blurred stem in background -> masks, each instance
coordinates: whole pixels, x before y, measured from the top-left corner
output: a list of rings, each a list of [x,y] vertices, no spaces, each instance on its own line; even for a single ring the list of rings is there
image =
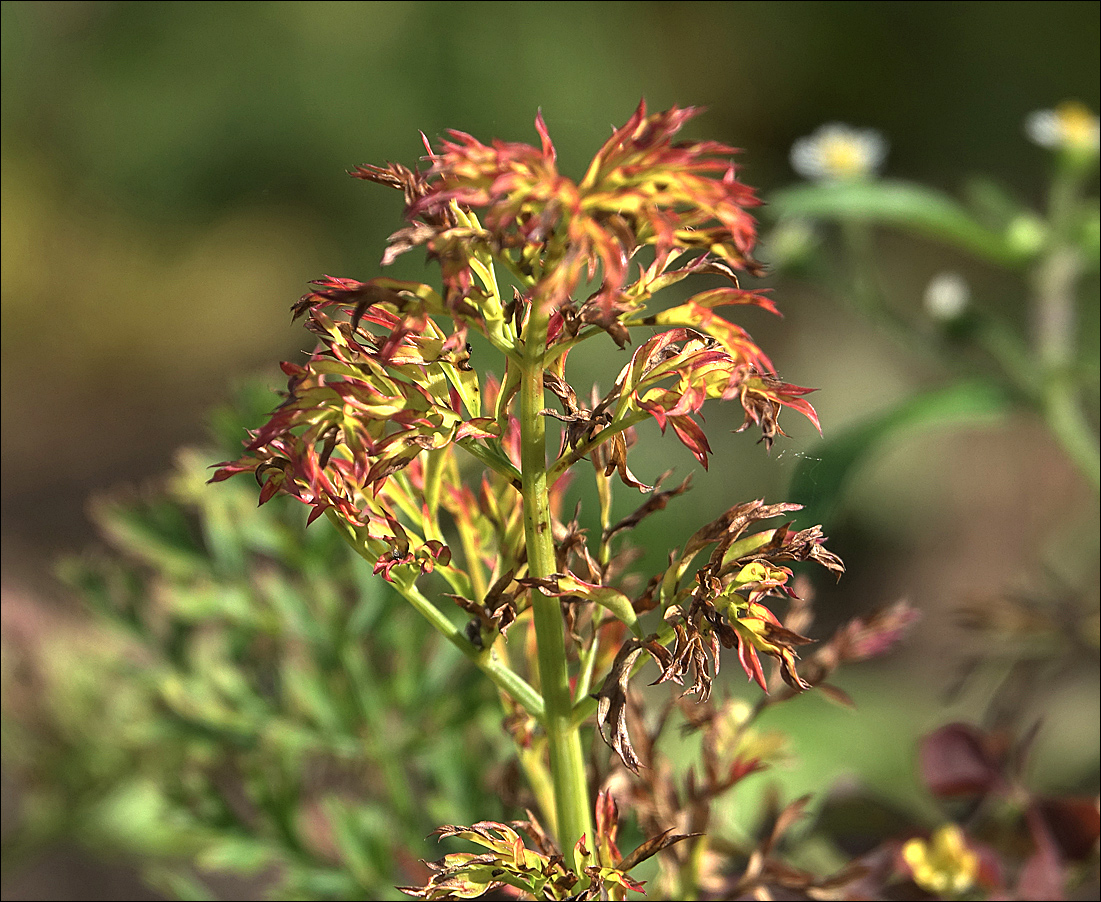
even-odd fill
[[[946,194],[918,184],[877,178],[885,155],[885,141],[876,133],[833,124],[798,142],[792,150],[792,166],[813,182],[781,191],[771,199],[782,229],[803,228],[798,221],[837,221],[846,273],[837,292],[869,321],[887,330],[901,345],[937,359],[952,381],[906,398],[827,441],[817,452],[812,474],[806,464],[794,476],[794,497],[814,507],[816,516],[826,518],[838,502],[844,486],[862,461],[900,430],[942,424],[947,418],[982,419],[1005,416],[1012,408],[1029,408],[1041,417],[1051,435],[1097,496],[1101,488],[1097,421],[1087,415],[1087,404],[1098,395],[1098,362],[1080,330],[1081,311],[1098,300],[1086,290],[1085,277],[1098,272],[1098,199],[1084,192],[1098,165],[1097,116],[1074,103],[1031,115],[1026,127],[1033,140],[1054,151],[1055,162],[1045,217],[1024,208],[999,187],[983,182],[979,194],[998,210],[968,209]],[[1030,321],[1018,324],[970,302],[963,282],[956,299],[928,308],[941,333],[932,335],[918,320],[890,304],[883,288],[872,227],[887,226],[947,245],[980,261],[1019,274],[1027,300]],[[981,351],[995,364],[976,373],[968,347]],[[1046,127],[1038,134],[1033,124],[1038,116]]]
[[[1101,464],[1096,427],[1091,425],[1085,413],[1081,385],[1080,342],[1078,327],[1080,280],[1091,265],[1081,235],[1091,211],[1082,195],[1083,187],[1095,168],[1098,156],[1084,147],[1067,147],[1060,151],[1048,203],[1048,242],[1044,252],[1033,269],[1034,354],[1040,365],[1041,392],[1038,399],[1048,427],[1077,467],[1090,482],[1095,492],[1101,492]],[[1097,210],[1095,199],[1093,207],[1094,218]]]

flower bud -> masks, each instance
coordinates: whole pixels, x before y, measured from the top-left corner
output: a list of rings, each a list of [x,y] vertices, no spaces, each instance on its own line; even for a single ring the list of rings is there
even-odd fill
[[[940,322],[949,323],[958,319],[966,310],[970,301],[970,290],[967,282],[958,272],[946,271],[938,274],[932,278],[926,287],[923,300],[926,313],[933,319]]]

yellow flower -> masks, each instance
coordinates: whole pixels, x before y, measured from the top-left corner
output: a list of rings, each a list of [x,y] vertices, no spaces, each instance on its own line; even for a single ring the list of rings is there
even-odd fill
[[[961,896],[974,885],[979,870],[979,859],[975,852],[968,846],[962,830],[955,824],[947,824],[936,831],[929,842],[916,838],[908,841],[902,849],[903,857],[910,869],[915,882],[924,889],[935,895]]]
[[[1099,147],[1099,117],[1077,100],[1060,103],[1054,110],[1049,109],[1036,111],[1027,116],[1025,122],[1025,132],[1032,141],[1043,147],[1055,150],[1066,150],[1080,153],[1097,152]]]

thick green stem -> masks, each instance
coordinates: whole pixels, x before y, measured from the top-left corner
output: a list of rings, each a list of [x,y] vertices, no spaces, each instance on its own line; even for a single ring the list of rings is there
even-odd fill
[[[538,666],[545,707],[544,726],[547,734],[556,809],[557,837],[560,848],[567,861],[573,861],[575,844],[584,834],[591,842],[593,837],[586,771],[578,726],[572,722],[572,703],[566,654],[564,625],[558,599],[533,588],[531,593],[538,651]],[[545,420],[539,413],[545,407],[543,381],[548,317],[533,306],[525,330],[520,400],[522,490],[529,577],[547,577],[556,571],[547,478]]]

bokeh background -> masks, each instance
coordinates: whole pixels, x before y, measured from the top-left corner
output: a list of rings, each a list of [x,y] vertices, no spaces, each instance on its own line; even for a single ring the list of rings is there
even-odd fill
[[[796,180],[787,158],[792,141],[830,120],[879,129],[890,142],[887,173],[953,191],[981,172],[1029,203],[1042,205],[1048,156],[1022,135],[1023,116],[1069,98],[1099,109],[1099,16],[1097,3],[926,3],[664,3],[6,2],[2,4],[3,586],[5,627],[43,628],[72,605],[51,577],[52,562],[95,541],[85,504],[96,493],[153,479],[170,468],[176,447],[205,442],[204,416],[241,382],[258,375],[278,384],[277,360],[295,358],[306,346],[305,333],[290,323],[289,306],[321,273],[360,278],[375,276],[385,237],[399,224],[400,198],[344,174],[358,162],[413,161],[423,153],[418,131],[432,139],[455,127],[485,139],[534,140],[533,117],[541,108],[567,173],[579,177],[590,154],[645,96],[650,107],[705,106],[689,133],[744,147],[742,176],[764,196]],[[963,596],[1034,589],[1064,548],[1096,541],[1096,532],[1076,540],[1097,502],[1037,424],[1019,419],[992,428],[944,428],[890,448],[861,473],[829,531],[851,572],[826,600],[849,612],[906,597],[927,612],[924,625],[891,666],[866,671],[856,715],[807,707],[793,722],[815,786],[847,771],[854,748],[872,748],[879,780],[909,780],[913,736],[952,716],[939,695],[951,678],[939,612]],[[904,352],[828,293],[793,278],[770,282],[787,319],[777,324],[751,310],[744,321],[789,381],[821,388],[815,402],[828,435],[938,377],[927,362]],[[814,431],[792,422],[792,437],[768,457],[745,436],[722,439],[682,528],[747,497],[779,499],[799,459],[814,455]],[[901,309],[917,310],[928,279],[947,268],[964,271],[980,304],[1014,313],[1023,303],[1023,288],[940,247],[885,233],[877,240],[891,296]],[[1049,697],[1039,753],[1064,765],[1052,780],[1073,783],[1097,767],[1097,673],[1095,660]],[[4,894],[89,897],[115,873],[69,849],[10,878]],[[18,791],[5,775],[5,830],[17,816]]]

